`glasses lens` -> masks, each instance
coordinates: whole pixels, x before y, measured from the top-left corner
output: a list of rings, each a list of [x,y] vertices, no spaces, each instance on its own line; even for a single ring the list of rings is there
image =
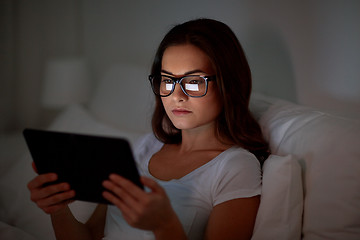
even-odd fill
[[[192,97],[200,97],[205,95],[207,91],[207,83],[205,79],[203,77],[199,76],[186,76],[181,79],[181,87],[184,92],[188,95]],[[170,77],[166,76],[158,75],[160,76],[154,76],[151,78],[152,86],[154,93],[156,94],[164,97],[170,95],[173,91],[175,87],[175,80],[171,79]]]
[[[155,94],[163,96],[167,95],[171,92],[173,83],[172,83],[173,81],[171,79],[167,78],[164,76],[158,75],[160,76],[152,76],[151,80],[152,86],[152,88]]]
[[[206,94],[206,83],[205,79],[199,76],[186,76],[188,77],[184,77],[181,82],[182,87],[186,93],[190,96],[197,97],[202,96]]]
[[[173,89],[174,85],[174,81],[171,79],[165,76],[160,76],[159,79],[160,79],[159,84],[159,95],[164,96],[165,96],[171,93]]]

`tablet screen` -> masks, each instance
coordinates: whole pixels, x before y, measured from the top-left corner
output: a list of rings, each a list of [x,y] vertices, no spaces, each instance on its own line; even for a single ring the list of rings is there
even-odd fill
[[[23,133],[28,147],[39,174],[54,172],[58,174],[58,180],[53,183],[64,182],[68,182],[72,188],[76,193],[75,199],[79,200],[109,204],[107,200],[102,197],[102,192],[105,190],[102,185],[102,182],[107,179],[111,173],[116,173],[130,180],[143,189],[130,146],[127,139],[61,132],[30,129],[25,129]]]

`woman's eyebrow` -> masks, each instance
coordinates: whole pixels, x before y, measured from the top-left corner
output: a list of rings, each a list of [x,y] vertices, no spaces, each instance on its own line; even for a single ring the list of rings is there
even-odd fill
[[[184,73],[183,75],[189,75],[195,73],[205,73],[204,71],[199,69],[194,69],[196,70],[192,70]],[[161,70],[161,72],[169,75],[175,76],[174,74],[170,72],[165,70]]]

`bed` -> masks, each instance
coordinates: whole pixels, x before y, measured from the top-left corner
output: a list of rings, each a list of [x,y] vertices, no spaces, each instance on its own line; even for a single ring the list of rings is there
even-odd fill
[[[303,106],[280,99],[253,92],[251,102],[251,110],[259,122],[266,138],[270,144],[272,154],[263,167],[263,182],[262,197],[254,231],[253,239],[349,239],[360,239],[360,125],[359,121],[328,114],[320,110]],[[133,145],[139,137],[150,131],[149,121],[153,104],[153,97],[149,86],[144,81],[147,72],[144,67],[118,63],[111,66],[103,75],[96,90],[86,105],[72,104],[63,109],[50,125],[48,129],[64,131],[126,137]],[[35,175],[31,167],[31,158],[20,133],[0,135],[0,240],[20,239],[29,240],[33,239],[48,240],[55,239],[51,226],[50,218],[32,203],[26,185]],[[94,203],[80,202],[71,203],[71,209],[79,221],[86,221],[94,207]],[[133,83],[124,88],[124,79],[131,79]],[[127,98],[129,91],[133,97]]]

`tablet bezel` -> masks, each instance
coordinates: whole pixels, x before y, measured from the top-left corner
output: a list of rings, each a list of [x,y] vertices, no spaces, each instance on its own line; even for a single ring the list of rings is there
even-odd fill
[[[62,182],[68,182],[76,194],[74,198],[76,200],[86,201],[99,203],[112,204],[102,197],[102,193],[106,189],[102,186],[102,182],[107,179],[111,173],[116,173],[130,180],[141,188],[143,188],[130,145],[128,141],[124,138],[119,138],[95,135],[34,129],[27,128],[22,132],[33,160],[39,174],[54,172],[58,174],[58,180],[50,184]]]

